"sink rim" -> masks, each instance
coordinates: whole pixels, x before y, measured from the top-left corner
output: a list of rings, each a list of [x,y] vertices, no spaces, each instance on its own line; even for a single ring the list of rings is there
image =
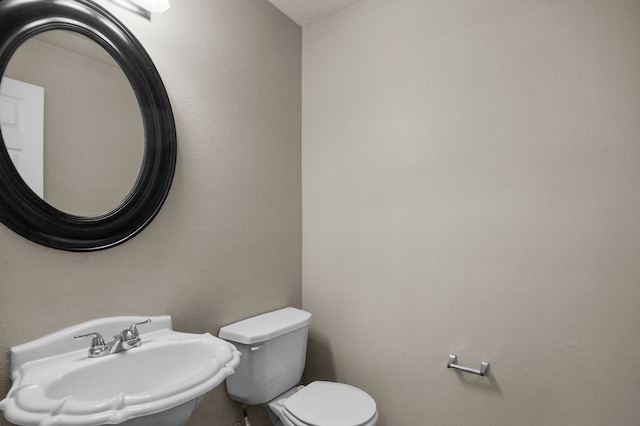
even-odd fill
[[[87,357],[87,342],[83,343],[83,348],[61,353],[56,348],[45,355],[38,346],[42,341],[52,343],[60,332],[42,338],[11,350],[13,384],[6,397],[0,403],[0,409],[4,410],[7,420],[19,424],[93,425],[120,423],[130,419],[158,413],[175,407],[200,397],[221,383],[228,375],[232,374],[239,363],[240,354],[232,344],[208,333],[200,334],[183,333],[172,330],[170,322],[165,321],[160,329],[140,333],[143,342],[142,346],[124,352],[91,359]],[[105,364],[117,365],[118,360],[151,357],[164,347],[204,350],[211,354],[211,358],[199,357],[204,363],[201,368],[189,368],[185,370],[185,377],[177,382],[172,381],[136,392],[125,390],[111,396],[80,400],[72,395],[67,396],[46,394],[49,388],[59,385],[65,374],[76,374],[79,369],[91,369],[93,364],[105,369]],[[13,366],[14,354],[19,361],[24,359],[21,350],[26,348],[40,354],[41,359],[33,359],[33,355],[26,357],[31,360]],[[114,323],[132,323],[137,317],[111,317],[107,327],[112,327]],[[63,330],[66,339],[73,338],[69,331],[78,327]],[[164,353],[160,357],[169,360],[168,354]],[[175,358],[175,365],[179,365],[181,360]],[[89,327],[95,327],[95,321],[91,321]],[[83,382],[84,387],[91,382]],[[155,363],[163,361],[156,358]]]

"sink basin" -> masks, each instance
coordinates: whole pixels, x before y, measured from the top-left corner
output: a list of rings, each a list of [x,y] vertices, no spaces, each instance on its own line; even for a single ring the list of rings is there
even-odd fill
[[[206,393],[221,383],[238,366],[240,354],[233,345],[210,334],[192,334],[173,331],[170,316],[151,317],[151,323],[139,327],[142,346],[97,358],[88,358],[89,341],[75,341],[74,335],[97,331],[107,338],[149,317],[115,317],[96,320],[78,325],[11,349],[11,376],[13,383],[8,395],[0,404],[6,419],[18,425],[80,425],[84,426],[108,424],[174,426],[185,424],[193,409]]]

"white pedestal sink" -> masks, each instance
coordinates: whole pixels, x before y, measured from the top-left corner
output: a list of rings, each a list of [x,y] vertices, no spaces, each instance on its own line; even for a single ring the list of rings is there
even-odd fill
[[[10,353],[12,386],[6,398],[0,401],[0,406],[7,420],[18,425],[31,426],[87,426],[109,424],[119,424],[135,426],[175,426],[184,425],[194,408],[206,393],[218,385],[233,372],[239,361],[240,354],[233,345],[208,333],[200,335],[173,331],[170,316],[151,317],[151,323],[139,327],[142,345],[125,351],[94,358],[86,356],[90,341],[73,339],[75,335],[97,332],[106,337],[121,332],[132,324],[149,318],[131,316],[98,319],[65,329],[23,345],[12,347]]]

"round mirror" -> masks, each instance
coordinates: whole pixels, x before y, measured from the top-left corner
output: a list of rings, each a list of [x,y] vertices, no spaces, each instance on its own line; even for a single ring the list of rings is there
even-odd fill
[[[0,88],[2,135],[14,166],[31,189],[49,204],[61,211],[79,216],[96,216],[109,212],[121,204],[134,186],[141,168],[144,149],[144,131],[138,103],[127,77],[110,55],[93,40],[72,31],[53,30],[44,32],[28,39],[15,51],[8,64]],[[42,96],[32,100],[27,94],[38,87]],[[24,131],[24,127],[40,130],[36,132]]]
[[[32,241],[54,248],[73,251],[84,251],[104,249],[124,242],[143,230],[157,214],[169,191],[175,167],[176,147],[175,125],[168,97],[159,75],[149,56],[128,29],[104,9],[88,0],[0,0],[0,72],[2,89],[16,81],[32,86],[44,93],[43,117],[42,182],[33,184],[21,171],[23,158],[14,152],[11,125],[22,126],[25,115],[21,107],[12,108],[9,102],[2,103],[0,113],[3,124],[0,141],[0,222]],[[46,62],[49,56],[64,57],[69,60],[64,64]],[[65,86],[59,77],[74,83]],[[77,92],[78,98],[69,98],[70,92]],[[37,133],[28,125],[23,130]],[[112,89],[111,80],[120,82]],[[62,104],[54,104],[62,96]],[[37,67],[41,75],[34,76]]]

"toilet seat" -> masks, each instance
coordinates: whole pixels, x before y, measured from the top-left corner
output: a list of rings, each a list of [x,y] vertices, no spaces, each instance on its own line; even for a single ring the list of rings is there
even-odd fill
[[[372,397],[362,390],[346,384],[331,382],[317,381],[311,383],[294,394],[284,402],[282,412],[284,416],[296,426],[365,426],[374,424],[377,417],[377,410],[375,402]]]

